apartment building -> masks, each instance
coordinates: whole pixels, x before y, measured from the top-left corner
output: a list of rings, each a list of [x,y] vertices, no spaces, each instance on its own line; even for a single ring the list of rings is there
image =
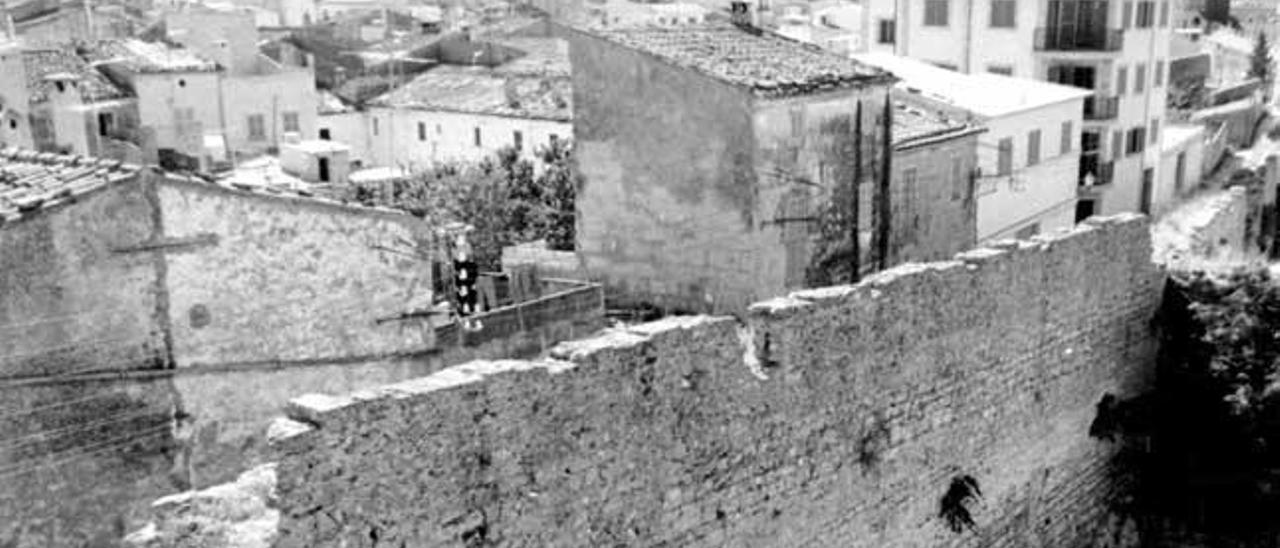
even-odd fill
[[[1079,146],[1082,156],[1079,170],[1080,216],[1149,210],[1160,161],[1160,129],[1165,117],[1165,93],[1173,0],[1037,0],[1029,3],[1012,0],[869,0],[862,26],[867,51],[892,53],[925,61],[940,67],[967,73],[992,73],[1055,82],[1083,88],[1094,93],[1083,102],[1083,129]]]

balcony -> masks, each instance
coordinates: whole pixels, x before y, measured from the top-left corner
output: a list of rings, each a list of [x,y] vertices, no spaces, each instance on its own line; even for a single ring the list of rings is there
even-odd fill
[[[1111,182],[1114,170],[1114,161],[1102,161],[1097,153],[1086,153],[1081,155],[1079,174],[1079,183],[1080,187],[1085,188],[1109,184]],[[1091,179],[1088,177],[1092,175]]]
[[[1123,46],[1123,33],[1120,29],[1063,27],[1040,27],[1035,29],[1034,44],[1035,51],[1089,51],[1112,52],[1121,50]]]
[[[1084,99],[1084,108],[1083,117],[1085,120],[1098,121],[1110,120],[1115,119],[1118,113],[1119,98],[1114,96],[1110,97],[1101,95],[1094,95]]]

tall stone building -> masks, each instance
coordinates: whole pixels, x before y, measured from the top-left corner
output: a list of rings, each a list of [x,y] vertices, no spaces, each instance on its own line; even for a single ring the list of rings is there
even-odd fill
[[[638,300],[680,310],[733,311],[788,289],[847,281],[857,273],[884,266],[891,257],[890,213],[886,153],[893,146],[885,129],[890,123],[889,89],[896,79],[887,72],[754,28],[741,10],[733,23],[711,23],[680,28],[567,26],[574,83],[576,160],[586,182],[578,195],[578,246],[592,274],[608,282],[623,301]],[[963,229],[936,236],[950,239]]]

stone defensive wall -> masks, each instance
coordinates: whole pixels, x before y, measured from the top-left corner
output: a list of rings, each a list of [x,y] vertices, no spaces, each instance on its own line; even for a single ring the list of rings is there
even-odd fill
[[[1112,478],[1115,442],[1089,436],[1099,403],[1107,394],[1126,399],[1150,387],[1156,343],[1154,319],[1165,275],[1152,260],[1151,234],[1145,216],[1093,218],[1067,233],[999,243],[957,255],[954,260],[897,267],[853,285],[800,291],[752,306],[746,317],[681,316],[613,330],[555,347],[543,361],[475,361],[398,384],[342,396],[307,395],[292,401],[271,428],[275,453],[274,545],[282,547],[581,546],[832,546],[849,547],[1018,546],[1111,546],[1123,543],[1124,521],[1109,510],[1121,487]]]

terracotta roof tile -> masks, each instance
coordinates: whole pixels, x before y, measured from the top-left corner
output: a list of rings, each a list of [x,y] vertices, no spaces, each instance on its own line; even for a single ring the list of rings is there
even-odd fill
[[[66,75],[76,80],[83,100],[92,102],[129,97],[128,93],[114,84],[72,51],[59,49],[31,49],[23,51],[23,59],[32,103],[39,103],[47,100],[56,83],[50,79],[51,76]]]
[[[748,87],[757,95],[772,97],[797,95],[875,83],[889,83],[894,79],[888,72],[767,31],[751,31],[726,23],[707,23],[676,28],[649,27],[605,28],[579,28],[588,33],[633,49],[648,53],[674,65],[686,67],[732,84]]]
[[[0,224],[18,219],[29,214],[64,202],[71,198],[96,190],[112,183],[130,179],[138,172],[139,168],[124,165],[117,161],[44,153],[14,148],[0,149]]]

